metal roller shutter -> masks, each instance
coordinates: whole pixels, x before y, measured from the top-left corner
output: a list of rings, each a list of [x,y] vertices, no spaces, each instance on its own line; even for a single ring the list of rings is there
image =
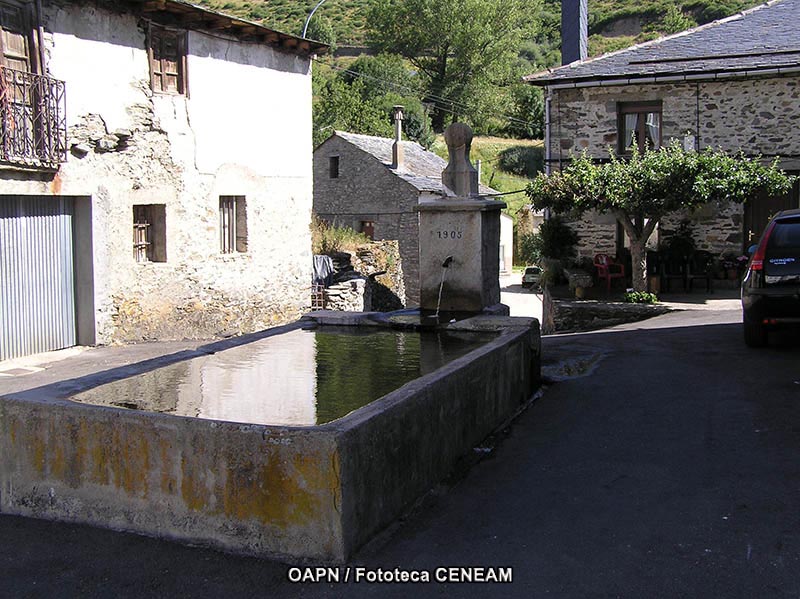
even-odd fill
[[[0,196],[0,360],[8,359],[72,346],[76,344],[73,238],[73,200],[68,198],[24,196]]]

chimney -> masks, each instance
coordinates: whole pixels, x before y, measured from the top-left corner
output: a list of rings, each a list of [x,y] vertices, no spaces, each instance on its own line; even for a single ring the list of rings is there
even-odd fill
[[[588,0],[562,0],[561,8],[562,65],[566,65],[579,60],[585,60],[588,55]]]
[[[403,148],[401,144],[402,132],[403,110],[404,107],[400,105],[393,106],[395,127],[395,136],[392,148],[392,169],[402,169],[404,161],[403,158]]]

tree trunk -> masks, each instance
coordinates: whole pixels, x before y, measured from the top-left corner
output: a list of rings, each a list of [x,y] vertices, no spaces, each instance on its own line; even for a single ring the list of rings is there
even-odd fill
[[[614,213],[616,217],[623,226],[630,240],[630,247],[632,262],[632,286],[634,290],[640,292],[647,291],[646,244],[658,222],[658,218],[652,218],[646,221],[641,215],[632,216],[622,210],[615,210]]]
[[[632,284],[634,291],[640,292],[647,291],[647,279],[645,239],[630,239],[630,249],[632,261]]]

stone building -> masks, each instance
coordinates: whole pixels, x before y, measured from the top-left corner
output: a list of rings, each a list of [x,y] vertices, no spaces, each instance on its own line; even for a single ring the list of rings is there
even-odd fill
[[[780,166],[793,175],[800,171],[800,50],[795,24],[800,18],[800,0],[776,0],[722,20],[592,59],[585,59],[586,0],[566,0],[564,14],[573,18],[562,22],[562,28],[577,28],[579,35],[563,36],[575,46],[564,50],[574,61],[553,70],[528,76],[527,82],[544,87],[546,106],[546,165],[558,169],[583,150],[599,161],[630,154],[633,144],[661,147],[677,139],[686,149],[720,148],[728,152],[779,160]],[[690,218],[697,247],[715,253],[740,252],[756,241],[771,214],[780,209],[798,206],[798,186],[785,198],[754,198],[744,206],[732,206],[719,210],[708,208]],[[611,215],[588,215],[573,224],[580,236],[580,254],[589,256],[599,252],[619,255],[625,242],[623,231]],[[668,235],[686,215],[675,215],[661,221],[660,236]]]
[[[371,239],[398,240],[403,270],[406,306],[419,305],[419,220],[415,205],[439,199],[443,196],[442,172],[447,165],[446,161],[414,142],[399,140],[399,134],[392,139],[337,131],[314,150],[314,210],[317,216],[329,223],[365,233]],[[481,194],[497,194],[495,190],[481,185]]]
[[[73,345],[234,334],[293,319],[308,308],[312,265],[309,226],[312,204],[311,57],[327,47],[179,1],[38,1],[0,0],[3,45],[0,77],[0,360]]]

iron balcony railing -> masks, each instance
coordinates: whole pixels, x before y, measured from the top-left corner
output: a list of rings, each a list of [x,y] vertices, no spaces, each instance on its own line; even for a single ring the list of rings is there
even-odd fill
[[[65,83],[50,77],[4,67],[0,67],[0,162],[29,167],[54,169],[67,160],[67,145]]]

